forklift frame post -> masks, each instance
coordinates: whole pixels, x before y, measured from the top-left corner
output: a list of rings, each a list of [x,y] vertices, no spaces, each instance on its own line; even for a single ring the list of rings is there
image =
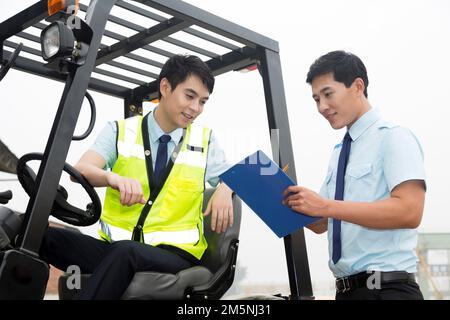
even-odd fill
[[[295,164],[294,160],[286,102],[283,81],[280,58],[278,53],[268,49],[261,49],[261,70],[263,81],[271,140],[272,147],[273,159],[278,160],[278,165],[282,168],[289,164],[287,173],[292,180],[296,182]],[[313,295],[307,256],[306,246],[303,229],[300,229],[292,234],[284,237],[284,241],[291,294],[291,299],[295,300],[304,299],[312,299]]]
[[[89,52],[84,65],[77,68],[69,74],[66,80],[66,84],[55,118],[45,150],[43,159],[36,178],[36,191],[30,198],[24,220],[22,233],[23,237],[19,249],[33,256],[38,256],[41,243],[46,227],[64,165],[84,98],[95,62],[100,43],[107,20],[108,14],[117,0],[102,0],[94,3],[90,8],[91,10],[86,22],[90,25],[94,33]],[[106,12],[107,14],[97,14]]]

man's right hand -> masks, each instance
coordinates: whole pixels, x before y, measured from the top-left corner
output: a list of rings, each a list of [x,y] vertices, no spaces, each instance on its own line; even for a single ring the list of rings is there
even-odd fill
[[[107,184],[112,188],[120,192],[120,201],[122,205],[131,206],[138,203],[145,204],[146,200],[143,195],[142,187],[139,181],[129,178],[123,177],[113,172],[108,172],[106,176]]]
[[[144,197],[141,184],[137,180],[124,177],[110,171],[103,170],[106,164],[106,160],[98,153],[92,150],[87,150],[83,155],[75,166],[75,167],[90,183],[93,187],[104,187],[108,186],[120,192],[120,201],[122,205],[131,206],[138,203],[145,204],[146,200]]]

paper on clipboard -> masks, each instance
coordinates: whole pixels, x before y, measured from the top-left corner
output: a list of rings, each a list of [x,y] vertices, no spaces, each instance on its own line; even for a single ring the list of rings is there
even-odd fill
[[[318,217],[312,217],[298,213],[286,206],[282,204],[284,190],[288,187],[295,184],[283,171],[280,167],[276,164],[262,151],[258,151],[239,162],[219,176],[267,225],[278,237],[283,237],[290,234],[303,227],[319,219]]]

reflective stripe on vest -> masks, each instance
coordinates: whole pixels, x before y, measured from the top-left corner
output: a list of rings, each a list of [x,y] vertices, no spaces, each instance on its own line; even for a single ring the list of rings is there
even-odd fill
[[[117,143],[117,147],[119,154],[126,158],[135,157],[140,159],[145,160],[145,156],[143,152],[143,144],[137,144],[138,133],[141,136],[139,133],[141,130],[141,126],[142,120],[137,117],[133,117],[126,120],[123,131],[122,132],[123,136],[119,136]]]
[[[203,233],[203,223],[202,206],[207,155],[211,131],[207,128],[191,125],[186,129],[186,133],[181,146],[173,167],[151,209],[144,224],[144,242],[152,245],[167,244],[178,247],[190,253],[200,259],[207,246]],[[142,116],[122,120],[118,122],[118,158],[112,170],[117,174],[138,180],[142,186],[145,199],[149,198],[150,193],[146,170],[145,153],[142,137]],[[120,205],[120,192],[108,187],[106,192],[104,209],[102,215],[99,233],[102,238],[109,241],[115,241],[125,239],[131,239],[132,230],[136,224],[143,207],[143,204],[136,204],[130,207]]]
[[[152,245],[161,243],[166,242],[181,244],[186,243],[194,243],[198,242],[199,238],[199,232],[197,228],[193,229],[180,231],[158,231],[147,233],[146,232],[144,238],[146,244]],[[100,219],[101,230],[106,237],[107,240],[111,242],[115,241],[124,240],[130,240],[132,236],[132,232],[127,231],[127,230],[110,225],[101,220]]]

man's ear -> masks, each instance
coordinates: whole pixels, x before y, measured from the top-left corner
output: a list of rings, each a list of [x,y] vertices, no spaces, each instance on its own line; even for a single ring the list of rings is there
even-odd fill
[[[352,85],[355,89],[359,96],[360,95],[364,95],[365,88],[365,84],[362,78],[359,77],[355,79]]]
[[[171,87],[170,83],[167,78],[162,78],[160,82],[160,90],[162,97],[168,96],[166,95],[171,92]]]

